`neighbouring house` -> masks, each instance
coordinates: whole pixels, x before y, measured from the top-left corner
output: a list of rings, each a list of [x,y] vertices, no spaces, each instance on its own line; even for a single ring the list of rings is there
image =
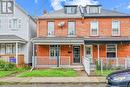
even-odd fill
[[[19,5],[15,3],[14,8],[14,13],[12,14],[1,14],[0,12],[0,60],[4,60],[4,61],[16,63],[18,65],[31,64],[32,62],[32,44],[30,40],[32,40],[30,39],[36,36],[36,23],[34,19],[30,16],[27,13],[27,12],[22,9]]]
[[[117,12],[118,11],[104,9],[101,5],[86,5],[85,7],[74,5],[65,5],[63,9],[49,13],[47,13],[37,18],[37,37],[33,38],[32,41],[34,45],[33,48],[34,52],[33,53],[33,67],[70,67],[70,68],[84,66],[88,74],[90,74],[91,66],[91,65],[95,64],[95,62],[101,59],[105,60],[109,59],[113,60],[113,65],[115,60],[119,60],[115,62],[117,63],[115,64],[124,64],[125,58],[129,57],[130,55],[130,15],[125,13]]]

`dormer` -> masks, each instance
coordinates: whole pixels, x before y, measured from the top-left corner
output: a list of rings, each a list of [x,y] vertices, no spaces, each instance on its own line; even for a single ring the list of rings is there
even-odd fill
[[[65,4],[64,9],[65,14],[76,14],[77,12],[77,5],[66,5]]]
[[[97,14],[101,13],[101,5],[87,5],[86,8],[87,13],[90,14]]]

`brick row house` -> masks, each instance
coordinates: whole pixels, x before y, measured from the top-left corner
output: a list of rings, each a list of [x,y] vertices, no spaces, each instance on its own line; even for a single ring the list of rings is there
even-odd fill
[[[90,65],[95,63],[95,61],[102,59],[115,59],[122,60],[130,56],[130,15],[125,13],[117,12],[118,11],[104,9],[101,5],[86,5],[85,7],[74,5],[65,5],[63,9],[51,13],[47,13],[37,18],[37,37],[33,38],[32,41],[34,45],[33,48],[34,52],[33,53],[33,66],[36,67],[76,67],[86,65],[84,66],[90,67]],[[88,63],[87,60],[91,60]]]
[[[27,13],[27,12],[22,9],[18,4],[14,3],[14,10],[13,14],[4,14],[0,13],[0,60],[4,60],[4,61],[16,63],[16,64],[21,66],[22,65],[26,64],[28,65],[32,63],[32,47],[31,38],[35,37],[36,35],[36,23],[34,19],[30,16]],[[5,5],[2,6],[6,6],[8,2],[9,1],[3,1]],[[0,2],[0,6],[2,5]]]

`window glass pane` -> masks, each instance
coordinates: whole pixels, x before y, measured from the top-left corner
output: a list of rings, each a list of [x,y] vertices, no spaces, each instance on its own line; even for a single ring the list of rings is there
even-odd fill
[[[1,54],[5,54],[5,44],[0,44],[0,52]]]
[[[112,31],[113,35],[119,35],[120,23],[119,21],[112,21]]]
[[[71,7],[65,7],[67,8],[67,12],[68,14],[71,13]]]
[[[93,21],[92,23],[91,21],[91,34],[94,35],[98,35],[98,22],[97,21]]]
[[[9,28],[17,29],[22,27],[22,24],[21,19],[13,18],[14,19],[10,19],[9,22]]]
[[[48,35],[54,35],[54,22],[48,22]]]
[[[6,53],[8,54],[12,54],[12,44],[6,44]]]
[[[90,7],[90,12],[88,13],[99,13],[99,7]]]
[[[13,51],[12,53],[16,53],[16,45],[14,44],[12,45]]]
[[[115,59],[116,55],[116,45],[107,45],[107,57],[109,58],[113,58],[114,57]]]
[[[68,35],[75,35],[76,34],[75,29],[75,22],[68,22]]]

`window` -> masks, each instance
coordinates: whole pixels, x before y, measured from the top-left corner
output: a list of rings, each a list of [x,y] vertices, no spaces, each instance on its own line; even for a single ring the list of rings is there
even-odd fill
[[[17,29],[22,27],[21,19],[13,18],[14,19],[10,19],[9,22],[9,28],[13,29]]]
[[[54,36],[54,22],[48,22],[48,36]]]
[[[73,36],[76,34],[75,30],[76,32],[75,27],[76,27],[75,22],[68,22],[68,34],[69,36]]]
[[[120,21],[112,21],[112,35],[115,36],[119,36],[120,34]]]
[[[90,7],[89,9],[89,13],[99,13],[99,7]]]
[[[2,25],[1,27],[2,23],[0,18],[0,30],[2,27]]]
[[[77,11],[77,7],[64,7],[67,9],[65,9],[67,14],[75,14]]]
[[[91,36],[98,36],[98,22],[97,21],[93,21],[92,23],[91,21]]]
[[[16,44],[6,44],[2,43],[4,44],[0,44],[0,54],[15,54],[16,52]],[[18,50],[20,52],[22,52],[22,49],[20,48],[21,46],[20,44]]]
[[[5,54],[5,44],[0,44],[0,54]]]
[[[51,45],[50,48],[50,58],[55,59],[53,58],[57,58],[57,53],[58,55],[57,49],[57,45]]]
[[[116,54],[117,50],[117,46],[115,45],[107,45],[107,58],[116,58],[117,57]]]

